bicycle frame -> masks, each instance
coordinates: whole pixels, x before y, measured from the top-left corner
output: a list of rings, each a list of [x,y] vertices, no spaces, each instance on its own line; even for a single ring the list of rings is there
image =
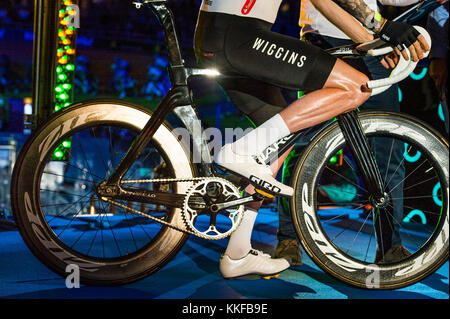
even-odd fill
[[[120,182],[128,170],[138,157],[168,115],[173,111],[179,118],[193,137],[196,127],[200,121],[196,112],[192,106],[193,102],[190,95],[190,90],[188,86],[188,81],[192,76],[211,75],[211,70],[192,68],[185,67],[182,57],[172,12],[166,5],[167,0],[147,0],[134,2],[137,7],[148,4],[160,22],[163,29],[168,50],[169,64],[168,70],[172,86],[161,101],[149,121],[133,142],[126,154],[107,181],[102,182],[97,190],[100,195],[113,196],[117,199],[154,203],[175,207],[182,207],[184,195],[153,192],[146,190],[127,189],[120,186]],[[193,146],[207,156],[210,154],[205,140],[195,138]],[[209,159],[201,163],[203,174],[209,176],[215,175],[214,167],[210,164],[213,160]]]
[[[168,69],[172,87],[163,98],[148,122],[133,142],[126,154],[107,181],[102,182],[98,187],[97,191],[100,196],[113,197],[117,199],[160,204],[172,207],[183,207],[184,194],[176,194],[150,191],[141,189],[127,189],[120,186],[122,178],[138,157],[168,115],[173,112],[179,117],[192,136],[200,122],[197,114],[193,106],[188,81],[193,76],[211,75],[211,70],[185,67],[182,56],[172,11],[166,6],[167,0],[141,0],[133,2],[138,7],[148,4],[157,17],[163,29],[168,50],[169,64]],[[338,116],[338,120],[345,137],[357,159],[357,166],[361,171],[364,181],[373,195],[377,202],[384,202],[384,196],[380,174],[366,138],[363,133],[355,111]],[[267,164],[272,162],[278,154],[282,154],[295,144],[301,136],[305,134],[305,130],[291,135],[268,148],[272,148],[271,156],[266,156],[264,160]],[[204,139],[194,139],[194,147],[207,157],[206,162],[202,156],[201,167],[203,176],[216,176],[217,173],[211,159],[208,147]],[[337,48],[333,53],[358,55],[353,45],[346,48]],[[247,201],[255,201],[250,196]],[[273,153],[274,148],[279,151]]]

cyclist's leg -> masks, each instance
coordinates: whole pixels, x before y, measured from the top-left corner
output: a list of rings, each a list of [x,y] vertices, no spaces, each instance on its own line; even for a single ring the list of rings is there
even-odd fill
[[[280,113],[292,133],[321,123],[333,118],[340,114],[348,112],[358,107],[366,101],[370,96],[370,91],[365,85],[368,80],[367,76],[353,68],[341,60],[337,60],[327,80],[322,88],[306,94],[302,98],[295,101]]]
[[[385,178],[388,183],[388,187],[393,190],[391,195],[393,207],[393,216],[384,216],[388,218],[379,219],[375,229],[377,235],[378,247],[384,247],[383,250],[386,251],[393,247],[401,245],[401,240],[399,232],[399,227],[403,217],[403,190],[402,181],[405,175],[403,161],[403,145],[397,141],[393,146],[382,139],[376,138],[372,138],[370,141],[372,149],[375,152],[381,175]],[[386,91],[370,98],[360,107],[364,110],[387,110],[400,112],[400,104],[398,98],[398,85],[394,84]],[[387,78],[392,70],[383,67],[377,58],[373,57],[368,57],[363,59],[350,59],[349,63],[372,79]],[[352,41],[313,34],[307,34],[306,40],[325,49],[327,48],[347,45],[353,43]]]
[[[247,206],[241,224],[232,234],[226,250],[220,261],[220,269],[224,277],[232,277],[238,275],[257,273],[267,275],[285,270],[290,265],[283,259],[269,259],[263,254],[251,254],[251,234],[256,216],[255,211],[259,210],[260,204]],[[222,78],[218,80],[232,101],[242,112],[250,117],[255,124],[259,125],[278,112],[286,105],[279,89],[265,85],[261,87],[262,82],[252,80],[248,81],[242,78]],[[217,68],[222,74],[237,75],[230,67],[223,55],[223,40],[224,28],[227,21],[217,21],[215,29],[209,27],[215,23],[211,20],[217,16],[224,16],[206,13],[200,13],[194,42],[196,57],[200,66]],[[255,191],[249,188],[248,192]],[[248,266],[251,260],[251,267]]]
[[[288,105],[280,89],[280,88],[249,78],[225,78],[218,81],[233,104],[244,114],[249,117],[253,124],[258,126],[283,110]],[[236,259],[244,257],[251,248],[251,236],[254,220],[256,216],[254,212],[258,211],[262,205],[262,201],[247,204],[247,218],[232,235],[229,242],[225,253],[232,258]],[[271,168],[275,177],[278,173],[279,169],[290,151],[290,150],[281,155],[276,162],[272,163]],[[280,224],[288,224],[291,229],[291,218],[289,212],[280,216]],[[246,189],[247,194],[251,194],[255,193],[253,185],[249,185]],[[292,228],[293,236],[295,236],[295,232]]]
[[[249,77],[281,87],[296,89],[306,88],[310,92],[291,104],[278,114],[228,147],[218,161],[221,166],[251,179],[257,180],[270,185],[266,189],[286,195],[292,194],[292,188],[283,185],[255,166],[239,165],[239,160],[259,154],[267,147],[287,135],[331,119],[337,115],[351,110],[359,106],[369,98],[370,92],[365,85],[368,79],[365,75],[317,48],[306,44],[296,39],[288,37],[263,29],[256,29],[244,35],[241,26],[231,27],[227,35],[227,41],[230,45],[225,45],[225,55],[232,68]],[[293,59],[296,63],[289,63],[288,57],[284,62],[280,52],[296,52]],[[264,47],[270,48],[264,52]]]

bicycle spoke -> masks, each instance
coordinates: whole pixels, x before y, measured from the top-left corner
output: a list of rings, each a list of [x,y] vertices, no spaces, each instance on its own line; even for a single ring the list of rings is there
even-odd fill
[[[417,183],[416,183],[404,188],[403,191],[406,191],[411,189],[412,188],[416,187],[420,185],[439,178],[435,177],[437,176],[432,176],[434,177],[431,177],[427,179],[421,181]]]
[[[332,169],[328,166],[324,167],[337,175],[341,177],[345,180],[349,182],[351,185],[355,186],[365,192],[367,192],[363,187],[357,184],[356,184],[352,181],[347,178],[341,174]]]
[[[68,162],[64,163],[68,166],[72,167],[84,173],[91,175],[93,177],[95,177],[99,180],[97,181],[102,181],[103,179],[103,178],[95,174],[94,174],[83,168],[81,168],[76,165],[74,165]]]
[[[423,162],[418,166],[411,172],[401,181],[390,190],[391,193],[394,190],[400,185],[410,176],[422,166],[426,161]]]
[[[367,247],[364,259],[364,262],[368,261],[367,260],[368,254],[371,244],[371,242],[373,237],[373,233],[371,233],[369,238],[369,242]],[[373,214],[372,212],[371,214]]]
[[[418,248],[420,248],[421,245],[418,242],[417,244],[417,240],[412,237],[408,232],[404,232],[408,237],[409,238],[413,241]],[[388,214],[390,214],[392,218],[393,222],[400,226],[401,226],[401,223],[397,221],[396,220],[394,216],[388,212]],[[390,207],[393,209],[394,209],[392,205],[390,203],[389,206]]]
[[[85,195],[70,193],[63,191],[58,191],[46,189],[40,189],[40,191],[42,191],[54,193],[66,195],[70,196],[85,197]]]
[[[89,255],[90,252],[92,248],[94,242],[96,238],[99,231],[99,229],[98,227],[89,246],[89,248],[86,254]],[[103,222],[104,215],[101,215],[100,224]]]
[[[122,256],[122,254],[116,237],[112,229],[112,227],[110,227],[110,230],[114,240],[115,244],[120,256]],[[108,214],[105,214],[105,216],[109,225],[111,225],[111,223],[108,217]],[[103,206],[103,204],[99,204],[102,206]]]
[[[138,250],[138,246],[137,245],[136,240],[131,229],[131,227],[128,217],[128,212],[124,212],[126,213],[124,214],[126,221],[127,219],[128,228],[130,232],[130,234],[133,240],[133,242],[135,246],[136,251]]]
[[[95,132],[93,128],[91,128],[91,133],[93,134],[95,142],[96,142],[97,148],[99,151],[101,160],[102,160],[104,166],[105,172],[105,177],[109,175],[109,168],[108,170],[109,164],[108,166],[103,156],[100,145],[98,143],[97,136],[96,138]]]
[[[93,193],[89,193],[85,195],[77,201],[70,204],[69,207],[66,208],[61,212],[50,219],[47,223],[50,223],[53,219],[57,217],[61,217],[63,216],[62,213],[66,212],[68,209],[72,207],[81,202],[89,202],[87,201],[81,201],[82,198],[86,198],[88,196],[92,194]]]
[[[351,244],[350,248],[348,249],[346,253],[348,254],[349,251],[353,248],[353,244],[354,244],[357,238],[361,232],[364,226],[365,226],[369,216],[371,215],[368,214],[365,219],[358,231]]]
[[[57,174],[53,172],[45,172],[44,170],[43,174],[53,175],[56,176],[63,177],[65,179],[71,179],[73,180],[87,182],[92,184],[96,183],[94,181],[83,179],[75,177],[65,176],[66,175]]]
[[[68,228],[69,224],[70,226],[71,224],[75,218],[80,212],[81,211],[83,210],[84,206],[83,204],[80,209],[76,212],[78,213],[72,215],[72,217],[69,222],[57,236],[60,237],[64,231]]]
[[[56,204],[48,204],[42,205],[42,204],[39,206],[44,207],[51,207],[62,206],[69,205],[69,203],[60,203]],[[88,202],[91,200],[87,200],[85,201],[77,201],[80,202]]]
[[[394,140],[392,137],[391,141],[392,140],[389,153],[388,162],[386,168],[387,168],[385,173],[385,177],[384,177],[383,181],[386,182],[388,174],[391,160],[392,156],[393,148],[394,144]],[[385,183],[385,185],[389,185],[386,183]]]
[[[353,194],[355,193],[347,191],[340,189],[339,192],[342,193],[351,195],[355,195]],[[328,185],[318,184],[317,187],[319,189],[324,186],[326,187]],[[355,194],[356,197],[363,197],[363,195],[361,194]],[[352,202],[354,202],[353,200]]]
[[[396,176],[398,169],[402,167],[404,164],[405,160],[404,156],[397,166],[393,173],[392,173],[390,178],[388,182],[385,183],[385,185],[389,185],[393,177],[394,178]],[[389,168],[388,168],[385,170],[389,171]],[[403,179],[403,182],[405,179],[407,178]]]
[[[76,139],[81,150],[82,156],[85,162],[87,170],[88,170],[89,174],[93,175],[90,169],[90,166],[88,160],[87,160],[85,152],[79,140],[80,139]],[[103,180],[105,178],[99,178]]]
[[[442,213],[438,213],[423,209],[421,209],[422,212],[427,213],[433,215],[440,216],[441,214]],[[408,205],[404,205],[404,207],[412,210],[414,210],[417,208]]]
[[[323,224],[325,224],[340,218],[341,217],[349,215],[347,214],[349,213],[344,213],[333,217],[329,219],[327,219],[321,222]]]

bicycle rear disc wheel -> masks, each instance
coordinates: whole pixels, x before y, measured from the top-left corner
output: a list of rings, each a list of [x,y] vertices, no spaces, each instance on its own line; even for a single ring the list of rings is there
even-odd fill
[[[298,161],[294,174],[295,193],[291,201],[293,222],[297,233],[306,251],[317,265],[340,280],[358,287],[374,289],[395,289],[416,283],[432,273],[448,259],[448,240],[449,234],[448,215],[449,205],[448,142],[419,121],[409,116],[390,113],[367,112],[359,114],[361,124],[374,153],[389,200],[382,205],[373,201],[356,168],[356,164],[337,123],[332,123],[318,134]],[[406,252],[400,247],[406,247]]]
[[[68,265],[76,265],[80,271],[81,283],[96,285],[121,285],[138,280],[158,270],[173,258],[186,241],[187,235],[152,220],[136,212],[143,212],[184,229],[181,210],[159,205],[122,201],[117,201],[122,205],[114,205],[97,197],[95,189],[97,185],[111,174],[151,115],[147,110],[123,102],[94,101],[76,105],[54,116],[31,136],[20,152],[13,174],[11,191],[13,211],[21,234],[31,251],[47,266],[62,276],[67,276],[66,270]],[[159,178],[190,178],[196,175],[187,153],[167,125],[162,125],[152,140],[124,176],[124,181],[137,181],[123,185],[129,188],[141,188],[173,193],[185,193],[192,183],[143,183],[136,180]]]

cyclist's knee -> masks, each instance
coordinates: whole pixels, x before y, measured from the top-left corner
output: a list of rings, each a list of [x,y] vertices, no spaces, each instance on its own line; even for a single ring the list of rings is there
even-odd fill
[[[361,73],[359,73],[358,77],[354,79],[350,94],[352,95],[353,104],[352,102],[353,109],[358,107],[368,100],[371,96],[372,90],[367,87],[367,83],[369,79],[365,74]]]
[[[366,85],[369,79],[366,75],[343,62],[338,60],[324,87],[341,89],[343,95],[342,97],[346,100],[347,108],[345,111],[350,111],[358,107],[370,98],[371,91]]]

